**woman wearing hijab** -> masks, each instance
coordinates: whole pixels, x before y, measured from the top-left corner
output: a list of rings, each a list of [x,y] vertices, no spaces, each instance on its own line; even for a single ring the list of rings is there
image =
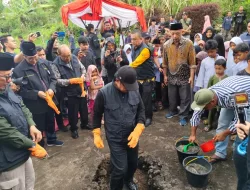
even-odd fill
[[[123,49],[126,55],[130,65],[131,62],[132,64],[132,56],[131,45],[130,44],[126,44],[124,47],[124,49]]]
[[[218,54],[221,56],[225,57],[225,48],[224,43],[223,36],[222,36],[218,34],[217,33],[214,37],[214,40],[216,40],[218,44]]]
[[[228,54],[230,47],[230,41],[226,41],[225,43],[224,41],[225,51],[225,57],[227,61],[228,58]]]
[[[204,34],[204,31],[205,33],[207,28],[213,26],[211,24],[209,15],[205,15],[207,16],[204,16],[205,22],[203,27],[202,34]]]
[[[233,75],[233,71],[232,73],[234,67],[236,64],[234,60],[233,51],[238,44],[243,43],[243,42],[240,37],[233,37],[230,42],[229,44],[230,48],[229,49],[227,63],[226,67],[227,67],[226,73],[228,76],[232,76]]]
[[[201,39],[202,41],[202,34],[201,33],[197,33],[196,35],[195,33],[194,40],[194,46],[198,45],[198,43]]]
[[[215,35],[215,31],[213,27],[210,27],[206,28],[206,29],[204,33],[203,34],[202,39],[205,43],[206,42],[211,39],[213,39]]]

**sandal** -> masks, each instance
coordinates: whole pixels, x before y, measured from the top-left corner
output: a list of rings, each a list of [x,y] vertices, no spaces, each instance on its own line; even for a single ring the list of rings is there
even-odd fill
[[[212,164],[222,161],[226,161],[227,159],[226,158],[222,158],[214,154],[214,155],[210,157],[209,162]]]

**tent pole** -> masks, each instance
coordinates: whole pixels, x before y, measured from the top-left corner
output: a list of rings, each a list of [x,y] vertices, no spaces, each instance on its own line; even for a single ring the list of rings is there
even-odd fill
[[[80,16],[80,19],[84,25],[87,30],[87,25],[86,24],[82,19]]]

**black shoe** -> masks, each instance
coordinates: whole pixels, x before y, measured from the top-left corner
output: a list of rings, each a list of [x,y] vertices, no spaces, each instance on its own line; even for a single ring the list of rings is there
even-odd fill
[[[86,125],[81,125],[81,129],[84,130],[93,130],[93,128],[88,124]]]
[[[64,142],[59,140],[57,140],[53,141],[49,142],[51,141],[47,141],[47,146],[63,146],[64,144]]]
[[[152,119],[147,118],[145,123],[145,127],[147,127],[151,125],[152,123]]]
[[[63,132],[68,132],[69,131],[67,127],[63,125],[64,126],[58,126],[59,130]]]
[[[77,130],[74,131],[73,132],[72,130],[71,135],[73,139],[77,139],[79,137],[78,132]]]
[[[130,190],[138,190],[138,188],[136,184],[132,181],[128,183],[126,183],[127,188]]]

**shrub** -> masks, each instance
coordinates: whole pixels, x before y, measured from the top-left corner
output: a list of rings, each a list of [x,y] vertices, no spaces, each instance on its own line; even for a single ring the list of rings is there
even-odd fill
[[[187,16],[192,19],[192,31],[191,36],[193,36],[197,33],[201,33],[202,32],[205,20],[204,21],[204,16],[209,15],[210,17],[211,24],[213,25],[213,21],[214,23],[218,18],[220,14],[219,8],[220,9],[219,5],[216,3],[206,3],[208,4],[203,4],[195,5],[183,8],[177,16],[177,19],[180,20],[181,18],[182,13],[185,12],[189,15]]]

